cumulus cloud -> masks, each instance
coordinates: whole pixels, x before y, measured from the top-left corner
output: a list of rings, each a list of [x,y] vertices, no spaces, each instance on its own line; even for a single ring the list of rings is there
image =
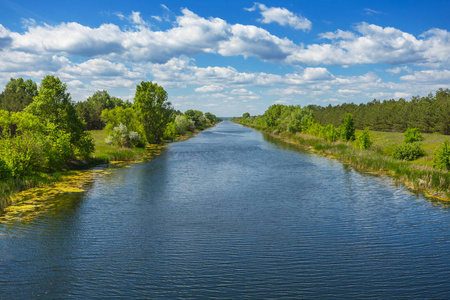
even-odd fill
[[[196,92],[205,93],[218,92],[223,91],[223,87],[216,85],[206,85],[195,89]]]
[[[303,17],[299,14],[295,14],[285,8],[275,7],[270,7],[270,8],[263,4],[259,3],[255,3],[253,7],[245,9],[248,11],[254,11],[258,8],[260,10],[262,17],[259,21],[265,24],[273,23],[277,23],[283,26],[287,26],[291,27],[295,29],[307,31],[311,30],[312,24],[307,18]]]
[[[0,49],[44,56],[53,55],[76,56],[88,59],[99,58],[140,63],[145,62],[164,63],[175,57],[179,57],[183,55],[191,57],[203,53],[212,53],[224,56],[236,56],[253,57],[270,62],[297,65],[346,65],[383,63],[392,65],[412,64],[436,67],[450,65],[450,58],[447,54],[450,50],[450,34],[447,30],[432,29],[417,37],[392,27],[383,27],[366,23],[357,24],[352,32],[340,30],[320,34],[319,38],[330,41],[320,44],[298,45],[286,37],[280,38],[257,26],[237,24],[230,24],[219,18],[203,18],[187,9],[183,9],[182,14],[177,17],[174,27],[164,31],[152,31],[145,23],[139,12],[131,12],[132,23],[137,26],[122,28],[113,24],[104,24],[97,28],[93,28],[72,22],[53,26],[47,25],[30,25],[24,33],[12,32],[0,25]]]

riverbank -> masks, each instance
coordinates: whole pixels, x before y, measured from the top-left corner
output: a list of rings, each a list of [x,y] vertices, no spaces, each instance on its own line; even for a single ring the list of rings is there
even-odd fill
[[[12,212],[11,216],[24,216],[26,215],[31,217],[44,211],[48,204],[46,200],[59,194],[83,192],[85,187],[94,180],[94,177],[102,174],[106,174],[115,168],[128,166],[132,164],[151,160],[158,155],[162,154],[168,143],[187,140],[203,130],[200,130],[180,136],[170,141],[165,141],[161,144],[154,144],[148,145],[144,148],[125,148],[119,149],[104,142],[107,134],[104,130],[91,131],[95,145],[95,151],[90,159],[86,161],[71,161],[65,170],[61,172],[48,173],[44,172],[36,172],[29,176],[22,178],[12,178],[0,183],[0,215],[6,216],[8,212]]]
[[[427,196],[444,201],[450,201],[450,173],[446,171],[435,170],[431,165],[431,155],[434,148],[429,145],[425,145],[428,155],[419,160],[411,162],[402,161],[394,159],[389,156],[389,152],[393,145],[399,143],[398,133],[375,133],[375,142],[371,149],[365,150],[355,149],[352,144],[339,141],[330,143],[320,138],[299,133],[295,134],[282,133],[276,134],[265,131],[255,127],[249,126],[255,129],[287,142],[293,143],[320,155],[335,159],[354,168],[356,170],[360,172],[392,177],[402,183],[411,190],[417,193],[423,193]]]

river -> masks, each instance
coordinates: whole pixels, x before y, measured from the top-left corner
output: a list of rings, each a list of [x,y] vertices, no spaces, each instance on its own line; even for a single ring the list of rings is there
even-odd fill
[[[283,298],[435,298],[450,299],[450,209],[422,196],[413,195],[390,179],[359,173],[341,163],[308,153],[258,132],[230,122],[223,122],[186,141],[170,144],[163,154],[151,161],[116,170],[97,178],[84,193],[68,194],[52,201],[65,203],[29,221],[14,220],[0,224],[0,299],[30,299],[177,298],[190,299],[207,298],[246,299]]]

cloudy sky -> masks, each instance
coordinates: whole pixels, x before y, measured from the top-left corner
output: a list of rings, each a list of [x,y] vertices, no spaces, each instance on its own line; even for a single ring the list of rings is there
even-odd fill
[[[245,111],[253,115],[263,113],[270,105],[277,103],[301,105],[315,104],[324,106],[350,102],[357,103],[403,97],[407,99],[414,95],[426,95],[440,88],[450,88],[450,0],[403,1],[382,0],[372,1],[317,0],[313,1],[213,1],[207,0],[135,1],[102,1],[90,0],[30,1],[0,0],[0,90],[12,78],[32,79],[39,83],[44,76],[49,74],[57,76],[66,83],[74,101],[83,101],[97,90],[106,90],[113,96],[133,100],[136,85],[143,81],[157,82],[168,91],[170,100],[176,109],[183,111],[190,109],[209,111],[219,116],[241,116]]]

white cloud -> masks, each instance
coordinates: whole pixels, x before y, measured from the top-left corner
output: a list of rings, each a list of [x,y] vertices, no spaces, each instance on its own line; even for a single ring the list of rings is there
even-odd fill
[[[400,79],[405,81],[412,82],[431,82],[435,84],[439,83],[447,86],[450,81],[450,71],[448,70],[425,70],[423,71],[417,71],[410,75],[401,76]]]
[[[387,69],[386,71],[392,74],[400,74],[402,72],[408,72],[412,71],[406,66],[402,66],[404,67],[396,67],[391,69]]]
[[[277,23],[283,26],[287,26],[291,27],[295,29],[307,31],[311,30],[312,24],[307,18],[303,17],[299,14],[295,14],[285,8],[275,7],[268,7],[263,4],[257,3],[251,8],[245,9],[248,11],[254,11],[258,8],[261,12],[262,17],[259,21],[265,24],[273,23]]]
[[[206,85],[195,89],[196,92],[204,93],[219,92],[223,91],[223,87],[216,85]]]
[[[365,14],[370,15],[379,14],[383,14],[381,13],[383,12],[372,9],[369,8],[365,8],[364,10]]]
[[[138,12],[132,11],[132,13],[130,17],[130,18],[132,22],[132,23],[140,25],[144,25],[146,24],[145,22],[140,15],[140,12]]]

